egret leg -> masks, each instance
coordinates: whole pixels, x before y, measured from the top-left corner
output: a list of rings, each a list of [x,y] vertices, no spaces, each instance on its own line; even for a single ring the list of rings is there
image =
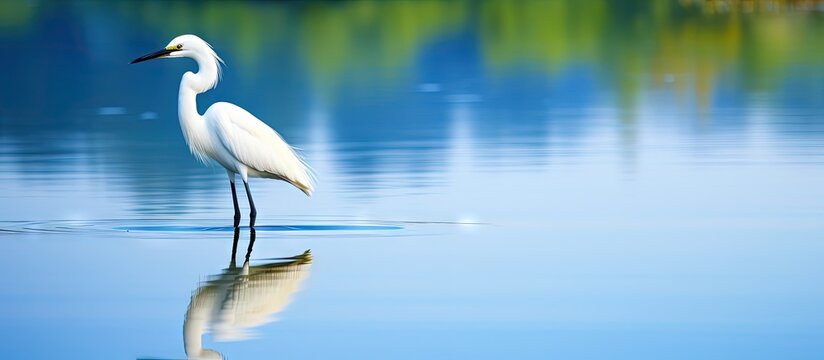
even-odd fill
[[[235,268],[236,266],[236,258],[237,248],[239,237],[239,228],[235,225],[233,239],[233,243],[230,263],[229,268]]]
[[[230,184],[233,201],[234,209],[234,228],[238,228],[241,216],[237,198],[236,189],[234,181],[234,174],[230,174]]]
[[[256,208],[249,188],[248,181],[244,181],[244,184],[248,199],[250,207],[250,228],[253,228],[254,226],[255,221],[256,217]]]

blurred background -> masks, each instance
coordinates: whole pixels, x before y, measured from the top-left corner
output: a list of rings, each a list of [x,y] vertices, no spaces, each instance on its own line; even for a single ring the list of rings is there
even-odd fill
[[[209,345],[237,358],[266,358],[274,352],[304,357],[395,358],[445,357],[684,358],[811,358],[824,351],[820,260],[824,225],[824,1],[603,1],[423,1],[312,2],[0,1],[0,250],[10,258],[0,271],[17,274],[0,281],[1,352],[47,358],[66,351],[86,357],[183,357],[179,321],[200,278],[220,272],[229,256],[230,232],[201,231],[230,225],[232,206],[223,169],[201,166],[188,152],[177,121],[177,89],[182,73],[196,68],[191,60],[167,60],[127,65],[134,58],[162,47],[179,34],[194,33],[209,41],[227,64],[219,87],[197,97],[201,113],[215,101],[231,101],[261,118],[302,151],[320,179],[317,193],[311,200],[279,181],[252,181],[261,223],[274,230],[257,235],[256,258],[291,256],[313,248],[312,274],[280,322],[265,322],[258,340]],[[85,275],[55,276],[69,268]],[[308,223],[330,231],[302,231]]]

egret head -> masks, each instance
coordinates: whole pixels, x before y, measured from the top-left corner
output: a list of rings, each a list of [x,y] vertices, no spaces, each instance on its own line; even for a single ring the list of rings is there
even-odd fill
[[[130,62],[132,64],[159,58],[180,58],[184,57],[193,59],[199,64],[199,76],[195,77],[189,84],[197,93],[201,93],[215,87],[221,78],[223,60],[218,56],[207,42],[195,35],[188,34],[179,36],[173,39],[164,49],[153,52],[135,59]]]
[[[132,60],[129,64],[133,64],[153,59],[162,58],[177,58],[186,57],[194,59],[199,62],[203,60],[211,60],[217,63],[223,63],[222,59],[217,55],[209,44],[196,35],[187,34],[181,35],[173,39],[165,48],[145,55]]]

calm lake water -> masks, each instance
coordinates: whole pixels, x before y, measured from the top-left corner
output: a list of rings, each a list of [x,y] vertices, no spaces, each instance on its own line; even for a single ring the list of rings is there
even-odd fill
[[[237,359],[288,358],[416,359],[431,358],[819,359],[824,353],[824,265],[824,4],[819,1],[457,1],[293,3],[83,2],[3,1],[0,8],[0,255],[0,358],[177,359],[199,355]],[[177,89],[181,74],[196,65],[190,60],[161,60],[127,66],[131,59],[162,47],[182,33],[196,33],[210,42],[227,63],[222,84],[197,99],[202,112],[216,100],[237,103],[265,121],[302,150],[319,177],[318,191],[311,199],[281,181],[251,180],[259,213],[257,232],[232,231],[232,203],[224,170],[201,166],[188,152],[177,121]]]

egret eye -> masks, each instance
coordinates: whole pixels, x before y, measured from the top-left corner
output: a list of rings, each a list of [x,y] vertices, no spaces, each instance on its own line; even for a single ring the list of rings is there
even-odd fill
[[[179,50],[182,49],[183,45],[181,44],[177,44],[176,48]]]

